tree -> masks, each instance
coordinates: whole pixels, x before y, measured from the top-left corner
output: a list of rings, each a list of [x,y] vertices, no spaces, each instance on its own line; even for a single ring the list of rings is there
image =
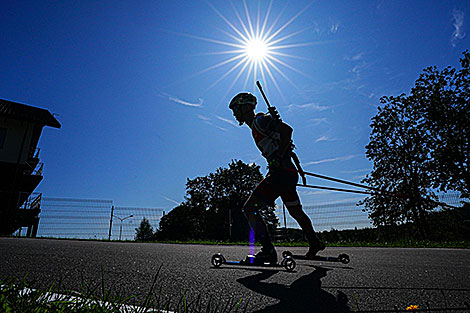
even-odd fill
[[[241,209],[254,188],[263,178],[259,166],[245,163],[241,161],[232,161],[227,168],[219,168],[214,172],[202,177],[187,180],[185,201],[162,218],[157,236],[162,239],[187,239],[244,240],[248,239],[249,227]],[[274,206],[269,206],[261,212],[270,228],[276,227],[277,219],[274,213]]]
[[[150,223],[149,220],[144,217],[141,222],[139,227],[135,228],[136,232],[135,240],[138,241],[149,241],[154,239],[154,235],[153,228]]]
[[[188,193],[188,197],[192,202],[197,199],[201,192],[207,195],[206,218],[207,226],[206,230],[209,238],[220,239],[244,240],[248,239],[249,227],[242,211],[242,207],[255,187],[263,178],[259,166],[252,164],[246,164],[241,161],[232,161],[227,168],[220,168],[207,176],[207,181],[195,180],[188,182],[190,188]],[[274,204],[259,211],[271,230],[277,225],[277,218],[274,213]]]
[[[466,50],[460,60],[462,69],[458,71],[450,67],[438,72],[436,67],[427,67],[416,82],[409,96],[403,94],[396,97],[383,97],[377,115],[372,118],[370,142],[366,147],[366,155],[373,163],[373,171],[363,180],[372,187],[404,195],[406,199],[376,194],[362,201],[375,225],[393,225],[407,221],[417,222],[422,235],[426,236],[428,232],[425,219],[426,213],[434,208],[437,204],[427,200],[437,199],[433,191],[438,187],[441,191],[458,190],[464,199],[469,197],[470,172],[469,160],[470,156],[470,106],[470,79],[469,75],[470,55]]]
[[[178,240],[201,239],[205,238],[205,231],[204,212],[199,212],[188,204],[187,202],[184,202],[162,217],[160,221],[159,228],[156,233],[156,239],[173,240]]]
[[[417,115],[421,116],[424,121],[423,128],[429,136],[429,142],[432,148],[430,156],[432,160],[430,169],[433,177],[433,186],[443,191],[454,190],[461,192],[463,198],[470,198],[470,74],[470,54],[467,49],[463,54],[460,63],[462,68],[458,71],[450,66],[441,71],[434,67],[427,67],[420,76],[412,90],[413,104]]]
[[[385,195],[376,194],[367,198],[362,202],[376,226],[383,225],[394,225],[409,221],[416,222],[423,237],[426,237],[428,232],[425,220],[426,211],[433,209],[434,205],[430,202],[424,202],[422,198],[435,197],[430,191],[431,181],[429,170],[429,146],[426,142],[427,138],[425,133],[421,131],[422,120],[415,117],[413,108],[410,104],[413,99],[403,94],[396,97],[383,97],[377,115],[372,118],[370,142],[366,147],[366,155],[373,163],[373,170],[364,180],[369,186],[397,194],[406,195],[406,199]]]

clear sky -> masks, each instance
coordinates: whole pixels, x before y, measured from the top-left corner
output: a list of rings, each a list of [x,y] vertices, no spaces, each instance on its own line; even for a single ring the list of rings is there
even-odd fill
[[[45,128],[40,141],[41,159],[45,163],[43,180],[37,189],[48,197],[110,199],[120,206],[171,208],[184,199],[186,179],[205,175],[227,165],[233,159],[260,164],[265,174],[265,162],[255,146],[247,126],[238,127],[228,108],[228,102],[237,92],[250,91],[259,97],[258,111],[265,111],[266,107],[255,85],[255,79],[261,80],[271,104],[277,107],[284,121],[294,127],[294,141],[305,170],[321,174],[359,182],[370,169],[372,164],[365,158],[365,146],[369,140],[370,120],[376,113],[380,96],[408,93],[423,68],[431,65],[456,67],[461,54],[469,46],[470,1],[234,1],[188,1],[2,1],[0,5],[0,33],[2,44],[0,51],[0,98],[45,108],[54,113],[62,125],[61,129]],[[362,197],[349,194],[299,189],[304,205],[356,200]],[[264,46],[266,56],[257,50],[247,56],[244,42],[257,35],[264,40],[253,45]],[[322,181],[309,179],[310,184],[334,186]]]

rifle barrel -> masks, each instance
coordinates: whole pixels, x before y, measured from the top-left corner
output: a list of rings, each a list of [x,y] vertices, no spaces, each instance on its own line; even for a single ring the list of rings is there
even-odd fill
[[[266,103],[269,109],[270,106],[271,107],[269,102],[267,98],[259,81],[256,82],[256,83]]]

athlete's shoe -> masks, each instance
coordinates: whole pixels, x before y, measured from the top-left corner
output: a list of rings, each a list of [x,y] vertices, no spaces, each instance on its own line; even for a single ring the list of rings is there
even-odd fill
[[[306,254],[306,258],[314,258],[318,252],[324,250],[326,246],[325,245],[323,242],[317,239],[316,241],[310,243],[308,252]]]
[[[266,263],[275,264],[277,263],[277,253],[273,245],[271,244],[272,245],[263,246],[260,251],[256,254],[254,258],[254,262],[258,264],[262,264]]]

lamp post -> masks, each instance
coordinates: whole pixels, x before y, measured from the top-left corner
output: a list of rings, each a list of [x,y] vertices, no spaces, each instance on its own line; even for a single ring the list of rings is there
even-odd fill
[[[122,222],[127,219],[130,218],[134,217],[133,216],[133,215],[128,216],[123,218],[121,218],[115,215],[112,216],[120,220],[121,224],[120,222],[120,230],[119,241],[121,241],[122,229]]]

